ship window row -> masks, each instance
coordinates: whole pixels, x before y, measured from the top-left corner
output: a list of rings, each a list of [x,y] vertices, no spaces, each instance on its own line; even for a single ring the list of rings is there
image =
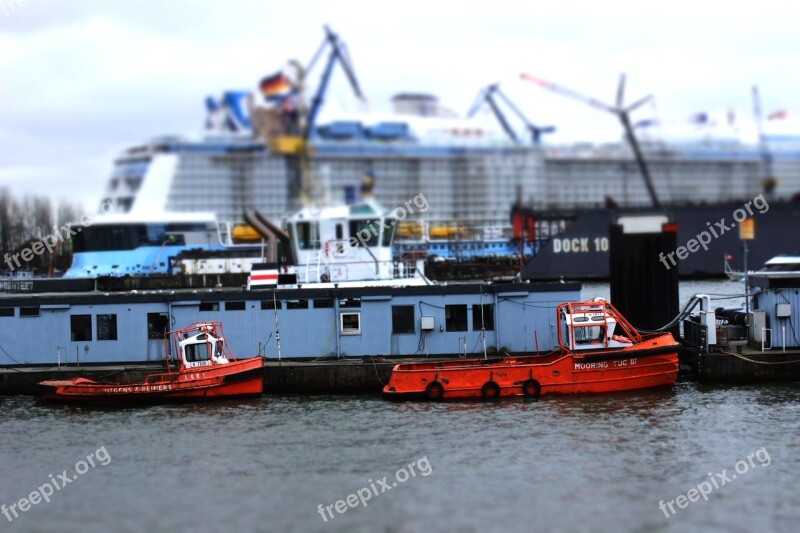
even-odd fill
[[[40,316],[40,306],[25,306],[20,308],[19,317],[36,317]],[[5,317],[15,317],[15,307],[0,307],[0,318]]]
[[[71,342],[93,341],[92,320],[92,315],[84,314],[70,316]],[[104,314],[95,316],[95,329],[97,340],[112,340],[114,341],[118,339],[117,330],[117,316],[114,314]]]

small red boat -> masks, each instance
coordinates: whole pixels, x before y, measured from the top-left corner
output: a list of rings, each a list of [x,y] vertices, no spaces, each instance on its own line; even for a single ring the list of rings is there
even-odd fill
[[[257,396],[263,394],[263,358],[259,356],[251,358],[236,360],[226,344],[221,322],[197,322],[186,328],[165,334],[165,348],[168,372],[149,374],[143,382],[131,383],[100,382],[81,377],[65,380],[55,380],[43,381],[38,384],[39,391],[45,399],[66,402],[161,402],[179,400]],[[170,335],[176,360],[171,363],[168,348]]]
[[[670,333],[640,334],[609,302],[603,301],[565,303],[558,306],[557,315],[559,349],[544,355],[399,364],[394,367],[389,381],[383,390],[384,398],[396,400],[415,399],[434,401],[477,398],[490,399],[509,396],[537,397],[543,394],[600,393],[632,390],[674,385],[678,374],[678,343]]]

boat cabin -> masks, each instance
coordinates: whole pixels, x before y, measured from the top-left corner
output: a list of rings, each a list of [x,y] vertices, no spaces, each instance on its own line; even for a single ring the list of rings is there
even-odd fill
[[[570,303],[561,304],[557,311],[560,325],[559,330],[559,343],[562,349],[573,351],[615,348],[624,348],[642,340],[636,331],[608,302],[601,300],[594,302]]]
[[[185,329],[173,332],[177,341],[181,367],[188,369],[229,363],[231,359],[235,360],[227,349],[221,331],[221,325],[213,322],[195,324]]]

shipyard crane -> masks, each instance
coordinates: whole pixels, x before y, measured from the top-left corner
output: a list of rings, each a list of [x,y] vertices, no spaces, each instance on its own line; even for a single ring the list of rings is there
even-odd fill
[[[288,62],[295,72],[293,91],[296,95],[296,113],[293,119],[292,131],[276,136],[270,140],[270,147],[273,152],[285,155],[290,172],[290,198],[295,202],[299,199],[301,205],[309,205],[317,192],[317,185],[310,167],[311,149],[308,142],[316,126],[316,120],[322,105],[335,65],[340,64],[356,96],[363,101],[364,97],[354,72],[347,48],[343,41],[326,24],[325,29],[325,38],[306,67],[296,60]],[[327,48],[329,51],[326,63],[316,91],[311,99],[310,109],[306,104],[305,97],[307,76]]]
[[[773,192],[777,184],[776,180],[773,175],[772,156],[768,149],[763,129],[762,115],[760,99],[758,87],[754,85],[752,88],[752,93],[755,119],[758,133],[762,176],[762,183],[765,193],[770,194]]]
[[[584,95],[542,79],[523,73],[521,78],[554,92],[583,102],[591,106],[611,113],[617,116],[623,127],[648,191],[653,207],[659,209],[660,205],[647,164],[643,155],[630,120],[630,112],[634,110],[650,100],[652,96],[648,95],[627,106],[623,105],[625,81],[625,74],[621,74],[616,97],[616,105],[608,105],[598,100]]]
[[[500,99],[525,125],[531,136],[531,140],[534,145],[539,145],[543,134],[555,132],[555,127],[551,126],[537,126],[531,123],[527,118],[519,109],[505,94],[500,88],[498,84],[491,84],[481,90],[468,114],[469,117],[473,117],[482,107],[484,103],[488,105],[505,132],[515,144],[521,145],[522,143],[517,134],[513,129],[498,104],[496,97]]]

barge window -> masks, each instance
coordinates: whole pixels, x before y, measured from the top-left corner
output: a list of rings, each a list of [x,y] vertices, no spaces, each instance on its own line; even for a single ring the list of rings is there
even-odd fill
[[[266,300],[262,301],[261,302],[261,309],[264,310],[269,310],[280,309],[281,305],[280,301]]]
[[[219,302],[202,302],[199,306],[199,311],[219,311],[220,309]]]
[[[342,335],[361,335],[360,312],[344,312],[340,314],[340,331]]]
[[[333,300],[334,299],[315,299],[313,304],[314,308],[332,308],[334,307]]]
[[[228,311],[244,311],[245,309],[245,303],[246,302],[243,301],[239,302],[225,302],[225,310]]]
[[[96,320],[97,340],[117,340],[117,316],[114,314],[96,315]]]
[[[481,327],[482,319],[483,317],[483,324],[486,331],[494,331],[494,304],[484,304],[482,305],[473,305],[472,309],[473,311],[473,330],[478,331],[482,329]],[[480,311],[482,307],[483,311]]]
[[[445,305],[445,328],[447,332],[467,331],[467,305],[463,304],[457,305]]]
[[[14,317],[15,315],[15,308],[11,307],[7,307],[9,308],[0,308],[0,317]]]
[[[413,305],[400,305],[396,306],[392,306],[392,333],[395,334],[415,333],[414,317],[415,313]]]
[[[286,306],[287,310],[290,309],[308,309],[308,299],[290,299],[286,301]]]
[[[169,328],[170,323],[168,315],[165,313],[147,313],[147,331],[148,339],[163,339]]]
[[[339,308],[361,308],[361,298],[341,298],[339,301]]]
[[[92,341],[92,332],[91,315],[71,315],[70,319],[71,333],[71,341],[75,342],[80,341]]]
[[[40,316],[40,306],[32,306],[28,307],[20,307],[20,317],[36,317]]]

